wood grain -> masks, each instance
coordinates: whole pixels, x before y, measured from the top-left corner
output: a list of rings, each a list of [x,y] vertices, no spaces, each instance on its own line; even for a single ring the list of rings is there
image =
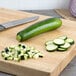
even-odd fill
[[[22,61],[18,63],[19,62],[10,61],[6,61],[2,59],[1,54],[0,57],[0,71],[1,71],[13,74],[20,76],[58,76],[60,73],[66,66],[74,57],[76,54],[75,45],[72,46],[68,51],[64,52],[52,52],[50,53],[45,50],[45,46],[44,43],[48,40],[49,40],[53,39],[62,35],[66,35],[71,38],[73,38],[76,42],[76,22],[68,20],[66,20],[62,19],[63,22],[62,27],[59,28],[59,29],[52,31],[44,33],[40,35],[34,37],[26,41],[22,42],[23,43],[24,43],[30,46],[34,46],[35,48],[39,50],[45,55],[44,58],[40,58],[36,60],[32,59],[26,60],[27,61]],[[37,16],[40,16],[39,20],[29,23],[15,27],[5,30],[1,32],[0,33],[0,50],[1,50],[5,47],[7,47],[11,45],[15,45],[19,43],[16,39],[16,36],[17,32],[18,32],[23,29],[27,27],[36,22],[43,20],[50,17],[47,16],[39,15]],[[0,21],[1,23],[13,20],[20,19],[26,17],[26,18],[29,17],[37,15],[38,14],[26,13],[28,12],[15,11],[1,8],[0,11]]]

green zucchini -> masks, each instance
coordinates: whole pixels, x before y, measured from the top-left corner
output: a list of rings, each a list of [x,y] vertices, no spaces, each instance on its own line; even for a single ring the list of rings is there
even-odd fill
[[[48,31],[54,30],[61,26],[62,24],[62,23],[61,19],[57,18],[51,18],[44,20],[36,23],[32,25],[17,33],[16,38],[18,41],[23,41],[35,36]]]

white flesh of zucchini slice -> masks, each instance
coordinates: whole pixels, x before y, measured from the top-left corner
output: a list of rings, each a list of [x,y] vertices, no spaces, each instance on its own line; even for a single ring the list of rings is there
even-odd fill
[[[58,45],[61,45],[65,43],[66,42],[62,39],[54,39],[54,41],[53,42]]]

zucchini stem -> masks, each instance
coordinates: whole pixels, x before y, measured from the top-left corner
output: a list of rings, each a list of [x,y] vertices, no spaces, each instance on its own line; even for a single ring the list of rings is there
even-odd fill
[[[18,41],[21,41],[21,36],[19,35],[17,35],[16,38]]]

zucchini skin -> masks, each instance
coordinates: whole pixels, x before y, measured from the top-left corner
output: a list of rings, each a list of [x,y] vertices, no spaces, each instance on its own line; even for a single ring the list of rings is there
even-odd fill
[[[44,20],[36,23],[32,25],[17,33],[16,38],[18,41],[23,41],[35,36],[48,31],[54,30],[58,28],[62,25],[62,23],[61,19],[57,18],[51,18]]]

